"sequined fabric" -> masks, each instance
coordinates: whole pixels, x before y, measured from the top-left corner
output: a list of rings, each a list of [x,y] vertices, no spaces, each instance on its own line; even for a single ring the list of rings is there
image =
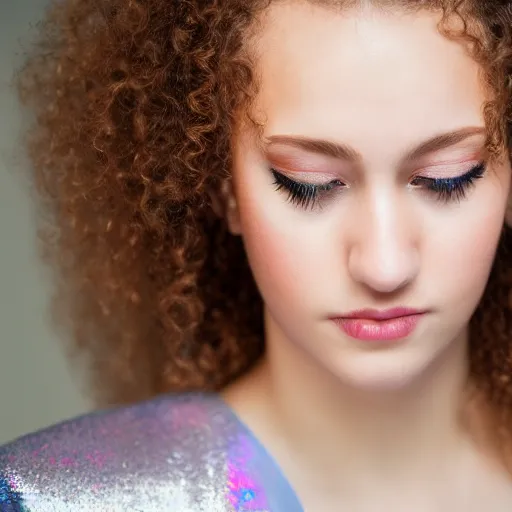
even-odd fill
[[[273,460],[227,405],[216,395],[187,394],[163,397],[134,406],[87,415],[22,438],[0,448],[0,512],[165,512],[302,512],[299,502]]]

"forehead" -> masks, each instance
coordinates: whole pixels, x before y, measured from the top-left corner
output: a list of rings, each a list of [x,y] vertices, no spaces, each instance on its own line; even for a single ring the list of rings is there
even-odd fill
[[[446,39],[436,28],[441,14],[423,11],[414,14],[386,13],[370,9],[336,12],[304,2],[275,3],[266,13],[256,42],[258,70],[261,79],[257,108],[265,119],[267,133],[293,134],[334,139],[353,144],[364,153],[367,149],[398,150],[401,145],[409,146],[433,135],[467,126],[483,125],[482,107],[485,97],[478,64],[469,56],[463,44]]]

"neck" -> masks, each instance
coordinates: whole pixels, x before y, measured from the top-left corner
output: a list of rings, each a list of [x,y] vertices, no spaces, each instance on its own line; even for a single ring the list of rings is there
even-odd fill
[[[267,349],[265,358],[256,370],[240,383],[240,396],[247,405],[245,409],[236,398],[231,401],[249,425],[277,458],[292,481],[294,467],[311,468],[311,474],[303,477],[321,480],[326,486],[326,478],[335,478],[332,485],[339,485],[340,480],[353,483],[354,475],[359,473],[367,485],[372,476],[379,480],[431,473],[461,444],[460,412],[467,380],[466,345],[465,336],[461,336],[413,383],[400,389],[363,391],[348,386],[319,366],[303,350],[287,340],[272,321],[267,319]]]

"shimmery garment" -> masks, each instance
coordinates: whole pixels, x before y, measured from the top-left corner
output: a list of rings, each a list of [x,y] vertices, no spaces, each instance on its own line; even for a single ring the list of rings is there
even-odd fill
[[[274,461],[227,405],[217,395],[185,394],[167,396],[133,406],[87,415],[22,438],[0,448],[0,512],[165,512],[303,512],[296,496]]]

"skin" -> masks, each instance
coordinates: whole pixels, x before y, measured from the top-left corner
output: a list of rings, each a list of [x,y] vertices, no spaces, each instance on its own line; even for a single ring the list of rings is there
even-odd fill
[[[228,200],[228,220],[232,232],[243,237],[251,266],[265,303],[266,355],[260,367],[225,391],[225,398],[274,456],[308,511],[332,511],[342,504],[349,510],[463,510],[502,509],[511,499],[509,479],[489,462],[460,425],[459,415],[465,396],[467,373],[467,326],[485,288],[505,216],[510,184],[510,167],[506,159],[491,165],[460,200],[441,201],[414,177],[449,178],[460,176],[487,158],[482,107],[486,97],[477,66],[460,43],[448,41],[437,31],[438,14],[423,12],[414,15],[386,14],[369,9],[338,13],[303,2],[278,2],[267,10],[255,43],[261,85],[253,115],[263,123],[263,139],[249,126],[240,124],[234,139],[233,191]],[[370,344],[355,340],[340,330],[330,318],[363,308],[388,309],[400,305],[426,311],[414,332],[402,342]],[[343,183],[311,209],[291,204],[285,191],[276,189],[270,167],[292,179],[314,184],[338,180]],[[299,148],[282,136],[326,141],[350,147],[357,155],[354,159]],[[414,151],[436,136],[462,130],[465,137],[442,148]]]

